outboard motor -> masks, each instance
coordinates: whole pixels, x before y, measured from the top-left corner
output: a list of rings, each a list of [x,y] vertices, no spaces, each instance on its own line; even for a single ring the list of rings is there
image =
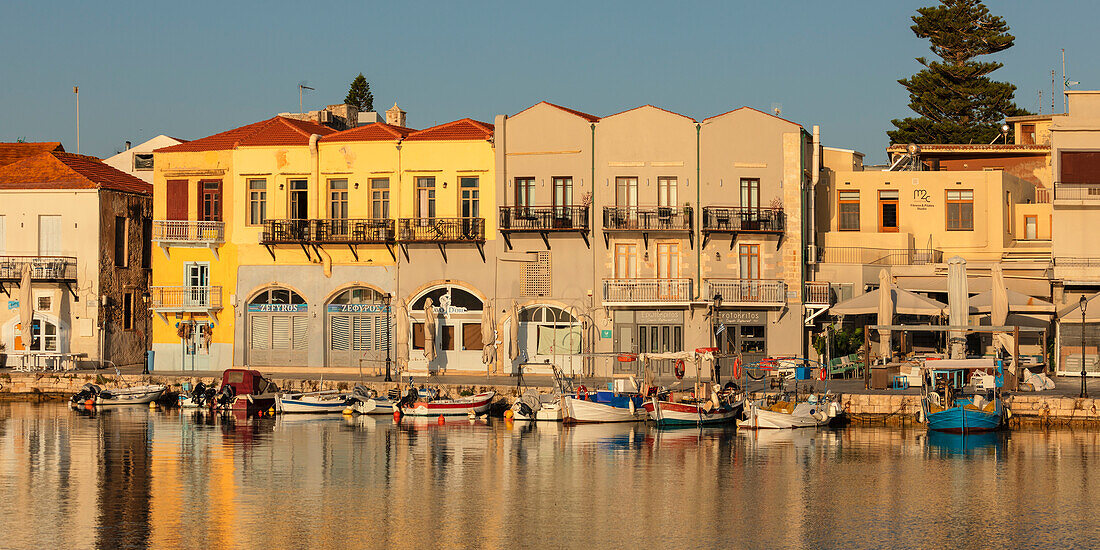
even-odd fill
[[[205,399],[208,388],[204,383],[200,382],[190,391],[190,398],[195,405],[201,407]]]
[[[409,388],[408,392],[398,402],[398,408],[400,409],[411,406],[418,398],[418,391],[414,388]]]
[[[372,399],[373,399],[373,391],[361,385],[358,385],[353,388],[351,395],[347,397],[345,403],[351,405],[357,402],[365,403]]]
[[[233,386],[227,384],[222,387],[221,391],[217,392],[215,400],[216,403],[219,408],[226,409],[231,405],[235,396],[235,391]]]
[[[86,383],[78,392],[71,397],[71,403],[78,405],[84,405],[87,400],[96,398],[101,392],[101,387],[91,383]]]

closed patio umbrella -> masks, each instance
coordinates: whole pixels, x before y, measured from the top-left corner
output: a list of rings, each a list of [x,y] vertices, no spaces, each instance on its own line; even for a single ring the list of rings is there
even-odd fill
[[[31,287],[32,277],[32,265],[28,262],[23,265],[20,282],[19,299],[19,316],[21,328],[20,335],[24,346],[24,350],[30,350],[33,336],[32,331],[33,316],[32,291]]]
[[[424,307],[425,320],[424,327],[424,356],[430,364],[437,356],[435,341],[436,325],[437,325],[435,307],[432,299],[428,298]]]
[[[395,314],[396,335],[395,342],[395,355],[399,372],[407,370],[409,358],[409,318],[407,305],[404,299],[399,299]]]
[[[1006,326],[1010,305],[1001,264],[995,264],[991,270],[991,324],[995,326]],[[1014,336],[1004,333],[994,333],[993,338],[994,347],[1002,347],[1008,354],[1013,354],[1015,346]],[[1014,360],[1011,366],[1014,373],[1017,368]]]
[[[949,323],[954,326],[969,325],[969,297],[966,273],[966,261],[958,255],[948,260],[948,293]],[[950,359],[965,359],[965,345],[966,331],[951,331],[949,338]]]
[[[519,322],[518,317],[518,305],[515,300],[513,300],[510,308],[511,328],[509,332],[508,353],[509,359],[513,361],[519,356],[519,345],[518,326]]]
[[[495,357],[495,329],[493,317],[493,310],[491,304],[487,303],[483,307],[481,323],[482,359],[488,370],[490,365],[494,363]]]
[[[877,324],[882,325],[889,325],[893,324],[893,320],[895,308],[895,290],[893,278],[885,268],[880,271],[879,279],[878,312]],[[891,356],[891,344],[890,340],[891,332],[888,330],[880,330],[879,352],[881,357],[888,358]]]

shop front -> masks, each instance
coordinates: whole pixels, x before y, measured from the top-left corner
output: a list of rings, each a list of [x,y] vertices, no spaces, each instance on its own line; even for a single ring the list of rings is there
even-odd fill
[[[308,364],[309,336],[309,317],[308,304],[297,292],[283,288],[273,288],[263,290],[250,300],[247,307],[247,341],[246,358],[248,366],[257,367],[271,366],[275,367],[304,366]]]
[[[560,307],[548,305],[535,305],[519,309],[519,328],[518,332],[520,355],[513,363],[513,372],[522,364],[524,374],[552,374],[551,364],[556,365],[568,376],[581,371],[583,361],[580,354],[582,349],[582,329],[580,321],[571,313]]]
[[[743,366],[762,360],[767,354],[767,337],[768,315],[765,310],[742,310],[720,309],[715,317],[715,324],[711,327],[716,334],[717,347],[722,356],[719,360],[719,372],[725,375],[732,373],[732,367],[739,353]]]
[[[482,361],[481,317],[484,304],[473,292],[455,285],[441,285],[418,294],[410,303],[410,316],[412,324],[409,368],[411,372],[438,374],[457,371],[471,371],[484,372],[486,367]],[[425,306],[430,299],[435,316],[435,333],[434,343],[437,357],[429,363],[425,356]]]
[[[612,312],[614,349],[618,353],[628,354],[673,352],[684,351],[684,341],[685,310],[677,310],[639,309],[641,310],[616,310]],[[640,375],[639,366],[634,362],[615,361],[612,370],[613,374],[629,374]],[[675,361],[661,360],[650,364],[657,376],[672,376]]]
[[[330,367],[351,367],[380,368],[384,367],[390,343],[390,307],[385,296],[374,289],[358,287],[341,291],[326,305],[325,364]]]

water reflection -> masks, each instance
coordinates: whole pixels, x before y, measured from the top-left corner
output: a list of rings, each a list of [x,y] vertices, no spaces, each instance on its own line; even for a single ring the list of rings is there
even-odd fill
[[[718,427],[658,431],[643,425],[619,424],[572,426],[488,421],[410,419],[396,424],[390,417],[339,417],[219,418],[199,413],[129,408],[82,415],[53,404],[0,403],[0,510],[1,546],[109,547],[404,546],[446,547],[627,546],[873,547],[887,545],[960,547],[1002,544],[1090,546],[1100,541],[1090,502],[1100,487],[1089,473],[1100,441],[1100,432],[1085,430],[1027,431],[964,437],[888,428],[744,432]]]

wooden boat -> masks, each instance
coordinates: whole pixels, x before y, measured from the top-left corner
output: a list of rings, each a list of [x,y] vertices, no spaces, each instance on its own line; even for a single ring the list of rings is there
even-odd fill
[[[745,392],[730,385],[724,390],[715,385],[709,392],[709,397],[700,400],[695,395],[706,395],[705,384],[697,384],[696,390],[687,394],[683,392],[663,392],[644,403],[644,408],[650,420],[654,420],[659,427],[710,425],[734,422],[740,418],[743,411]]]
[[[561,401],[561,396],[555,393],[540,393],[535,390],[527,390],[510,408],[513,414],[512,419],[516,421],[563,421]]]
[[[81,390],[71,397],[71,404],[76,405],[93,405],[97,407],[125,405],[146,405],[161,397],[168,387],[163,385],[146,385],[121,388],[114,388],[104,389],[97,385],[89,383],[83,386]]]
[[[395,409],[395,401],[388,397],[379,395],[376,391],[369,389],[364,386],[356,386],[349,397],[344,413],[349,414],[392,415]],[[391,390],[392,393],[397,390]]]
[[[819,399],[816,394],[812,394],[804,401],[779,401],[770,405],[766,404],[764,400],[757,400],[746,405],[742,421],[738,420],[738,427],[748,429],[789,429],[818,427],[827,425],[840,414],[839,404],[830,399]]]
[[[336,390],[305,392],[280,392],[276,399],[276,407],[278,412],[286,414],[291,413],[341,413],[348,405],[350,394]]]
[[[619,422],[635,422],[644,420],[646,416],[641,395],[637,394],[623,393],[601,390],[589,393],[582,385],[574,395],[563,395],[561,400],[562,406],[563,422],[567,424],[586,423]]]
[[[265,378],[259,371],[246,369],[227,369],[222,375],[222,385],[210,404],[212,409],[224,412],[240,412],[250,416],[270,410],[275,406],[277,395],[279,390],[277,385]]]
[[[991,359],[962,359],[927,362],[922,370],[925,382],[922,389],[921,412],[929,430],[963,434],[997,430],[1003,427],[1006,412],[1001,399],[1001,389],[1003,381],[1002,363]],[[987,369],[995,371],[996,384],[994,388],[971,394],[964,393],[964,386],[967,370],[972,372],[977,369]]]
[[[411,416],[426,416],[430,417],[468,415],[472,413],[476,415],[486,413],[490,408],[495,392],[490,391],[471,396],[455,398],[440,398],[435,390],[429,389],[418,392],[414,400],[401,405],[401,410],[403,414]]]

